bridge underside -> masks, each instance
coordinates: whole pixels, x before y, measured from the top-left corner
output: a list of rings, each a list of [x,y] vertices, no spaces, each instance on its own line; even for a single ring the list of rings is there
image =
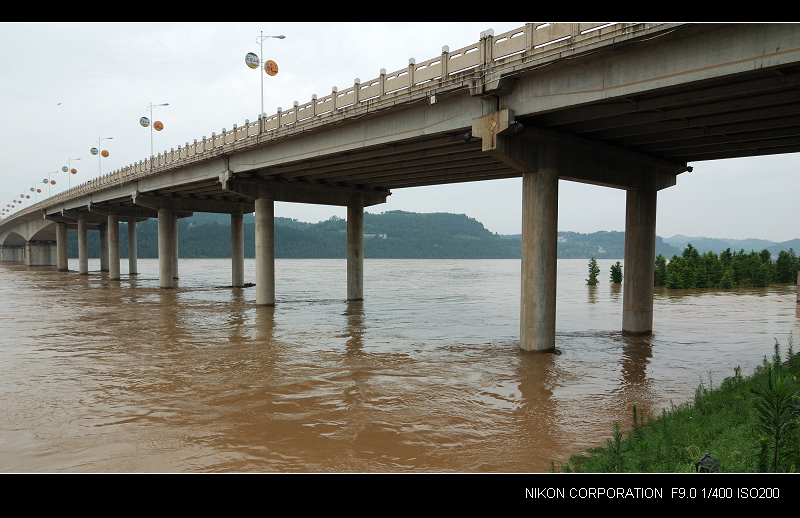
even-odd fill
[[[600,42],[581,57],[564,50],[563,57],[489,63],[459,84],[426,93],[410,92],[407,100],[396,104],[355,106],[317,124],[313,118],[253,139],[211,149],[131,179],[109,178],[106,186],[43,208],[45,216],[58,224],[59,258],[67,230],[77,224],[81,254],[81,273],[85,273],[85,231],[91,225],[98,225],[111,258],[110,275],[118,279],[118,221],[158,217],[160,286],[170,288],[177,273],[177,218],[196,212],[231,213],[233,252],[233,286],[243,286],[242,213],[256,212],[256,304],[274,305],[274,201],[348,206],[348,299],[363,299],[363,208],[385,202],[392,189],[517,177],[523,177],[521,348],[547,352],[555,347],[555,291],[558,179],[576,181],[627,190],[623,332],[652,332],[653,264],[657,191],[674,185],[689,163],[726,158],[800,152],[800,34],[793,26],[777,24],[686,25],[636,39]],[[17,233],[29,240],[34,231],[19,229]]]

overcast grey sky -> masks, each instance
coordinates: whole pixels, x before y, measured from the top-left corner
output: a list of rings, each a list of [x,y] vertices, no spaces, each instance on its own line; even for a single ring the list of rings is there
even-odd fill
[[[320,96],[330,93],[331,87],[348,88],[357,77],[364,81],[378,77],[381,67],[390,72],[406,67],[411,56],[420,61],[439,55],[444,44],[454,50],[479,40],[480,31],[493,27],[495,34],[523,26],[522,22],[420,23],[265,23],[139,24],[8,24],[0,25],[0,63],[3,122],[0,132],[4,163],[0,171],[0,205],[5,205],[32,187],[44,187],[40,181],[72,160],[79,173],[68,179],[74,185],[111,171],[149,156],[150,132],[138,124],[149,104],[170,103],[155,109],[153,119],[162,121],[166,129],[154,135],[156,153],[257,118],[261,103],[259,72],[245,66],[244,55],[249,52],[259,53],[258,34],[286,34],[286,40],[265,40],[264,58],[278,62],[279,75],[264,78],[265,111],[272,115],[278,106],[290,108],[293,101],[307,102],[314,93]],[[798,154],[694,163],[694,172],[680,175],[677,186],[659,192],[657,235],[667,237],[678,234],[724,238],[759,238],[782,241],[800,237],[798,210]],[[371,213],[392,210],[463,213],[484,223],[489,230],[503,234],[521,233],[521,179],[513,179],[395,190],[386,204],[367,208]],[[625,191],[561,181],[559,188],[559,230],[583,232],[624,230]],[[346,208],[276,203],[276,215],[312,222],[346,214]],[[111,154],[101,162],[89,153],[99,137],[114,137],[100,145]],[[56,173],[53,194],[67,188],[67,174]]]

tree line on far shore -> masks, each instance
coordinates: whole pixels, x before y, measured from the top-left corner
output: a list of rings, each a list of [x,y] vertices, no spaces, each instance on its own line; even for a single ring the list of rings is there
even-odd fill
[[[760,252],[753,251],[746,253],[743,249],[738,252],[731,252],[730,247],[718,255],[711,251],[701,254],[689,243],[680,256],[675,255],[668,261],[660,253],[655,260],[655,286],[663,286],[669,289],[718,288],[728,289],[737,286],[765,287],[773,283],[796,283],[800,260],[791,247],[788,251],[780,251],[777,260],[773,261],[770,251],[765,249]]]

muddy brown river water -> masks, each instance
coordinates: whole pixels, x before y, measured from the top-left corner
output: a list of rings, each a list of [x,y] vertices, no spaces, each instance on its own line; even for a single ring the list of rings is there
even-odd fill
[[[632,404],[650,414],[691,399],[699,382],[719,384],[738,364],[747,375],[772,351],[776,337],[785,350],[789,334],[800,338],[800,312],[794,285],[732,290],[656,291],[653,337],[631,338],[621,335],[622,291],[608,282],[609,261],[598,261],[603,271],[599,287],[586,287],[587,260],[558,261],[557,355],[524,354],[518,350],[520,260],[365,260],[365,302],[347,302],[345,260],[276,260],[276,308],[255,307],[255,288],[230,289],[230,260],[181,260],[177,290],[159,290],[157,260],[139,260],[139,276],[126,276],[127,261],[122,260],[122,281],[109,281],[96,260],[90,260],[90,276],[0,262],[0,471],[25,472],[541,472],[585,448],[604,443],[615,420],[629,424]],[[246,282],[254,282],[254,261],[245,262]]]

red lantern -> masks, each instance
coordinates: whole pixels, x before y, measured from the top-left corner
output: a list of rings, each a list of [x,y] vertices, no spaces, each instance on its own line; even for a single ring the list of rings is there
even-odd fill
[[[77,170],[74,168],[72,169],[71,170],[71,174],[77,174]]]
[[[51,180],[50,183],[51,185],[55,185],[56,183],[56,181],[55,180]]]

